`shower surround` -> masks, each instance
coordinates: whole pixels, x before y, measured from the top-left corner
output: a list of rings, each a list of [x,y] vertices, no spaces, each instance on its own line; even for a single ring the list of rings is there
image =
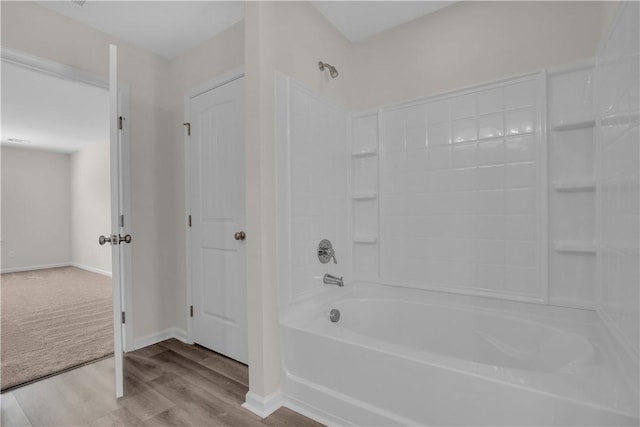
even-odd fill
[[[331,425],[637,425],[638,421],[638,122],[638,4],[630,2],[622,6],[593,61],[554,68],[358,113],[349,112],[282,74],[276,77],[276,99],[279,177],[279,294],[284,404]],[[319,264],[316,254],[319,241],[326,238],[333,242],[338,264]],[[322,284],[324,273],[344,277],[344,289]],[[342,312],[337,324],[328,319],[332,308]]]

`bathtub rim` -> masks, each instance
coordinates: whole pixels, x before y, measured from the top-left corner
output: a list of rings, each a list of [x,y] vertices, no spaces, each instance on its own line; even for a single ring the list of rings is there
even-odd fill
[[[438,290],[411,288],[406,288],[391,284],[365,281],[356,281],[352,282],[345,282],[344,288],[332,287],[313,294],[282,312],[279,318],[279,324],[287,324],[305,317],[310,310],[342,299],[351,298],[361,293],[367,298],[373,296],[384,298],[388,298],[390,294],[403,294],[399,299],[410,297],[412,301],[423,301],[427,304],[442,304],[497,312],[519,317],[524,313],[528,316],[544,323],[550,321],[571,325],[590,323],[597,323],[599,319],[595,310],[590,308],[582,308],[547,305],[529,301],[507,300],[484,295],[473,295],[445,292]]]
[[[397,350],[406,347],[396,344],[391,344],[375,338],[366,336],[350,331],[352,337],[365,337],[365,343],[338,337],[333,334],[310,329],[315,323],[326,326],[332,325],[327,317],[309,317],[311,310],[321,310],[338,301],[357,298],[361,294],[366,295],[365,299],[381,299],[393,292],[398,292],[397,287],[365,282],[355,282],[342,289],[332,289],[321,294],[317,300],[300,303],[295,313],[280,321],[280,327],[294,329],[336,340],[348,345],[357,345],[369,350],[391,354],[396,357],[414,362],[423,363],[453,372],[469,375],[504,385],[548,395],[569,402],[635,419],[639,418],[638,414],[625,410],[614,408],[587,398],[577,398],[560,394],[556,392],[521,385],[515,382],[477,372],[478,365],[490,369],[491,365],[444,356],[437,353],[416,350],[409,353]],[[441,303],[457,308],[486,311],[489,315],[505,314],[522,320],[522,316],[533,317],[533,322],[540,321],[543,325],[559,322],[575,333],[575,328],[595,328],[597,336],[610,344],[607,334],[602,332],[599,318],[594,310],[539,305],[525,302],[496,300],[498,299],[419,290],[415,292],[420,300],[432,305]],[[298,377],[288,369],[282,356],[282,372],[285,377]],[[446,362],[452,358],[460,365],[466,365],[466,368],[453,367]],[[505,372],[527,373],[528,371],[504,368]],[[477,303],[479,299],[488,306],[480,307],[472,303]],[[284,349],[284,333],[281,333],[282,344]],[[627,390],[630,384],[622,382]],[[636,397],[639,393],[631,387]],[[552,376],[550,372],[541,375]],[[495,307],[502,307],[497,312]],[[521,309],[526,308],[524,315]],[[405,288],[399,292],[405,293]],[[429,357],[420,357],[415,354]]]
[[[481,307],[475,307],[463,305],[441,305],[434,302],[418,301],[409,301],[394,297],[381,297],[363,296],[357,295],[347,295],[343,298],[329,303],[322,307],[326,313],[330,309],[336,308],[345,303],[354,301],[358,303],[377,302],[384,302],[428,307],[449,309],[462,312],[471,313],[476,312],[484,316],[497,318],[508,322],[525,324],[532,327],[541,329],[550,334],[561,334],[576,337],[577,340],[584,344],[588,351],[588,354],[571,362],[583,363],[593,358],[596,350],[590,340],[579,332],[568,330],[557,325],[551,325],[541,322],[536,319],[521,316],[517,316],[513,313],[493,310]],[[553,372],[538,370],[490,364],[448,354],[442,354],[443,356],[475,363],[520,371],[527,371],[543,373],[553,373]],[[380,341],[387,342],[385,340],[356,331],[347,327],[344,327],[359,335],[367,336]],[[416,351],[432,354],[441,354],[435,351],[415,348]],[[395,346],[413,348],[399,343],[391,343]],[[336,326],[341,327],[340,322]]]

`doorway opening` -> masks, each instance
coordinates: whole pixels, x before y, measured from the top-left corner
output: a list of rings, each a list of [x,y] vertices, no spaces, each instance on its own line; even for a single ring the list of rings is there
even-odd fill
[[[1,147],[2,203],[2,301],[2,392],[111,355],[114,347],[111,251],[97,245],[97,236],[111,228],[110,144],[109,139],[109,94],[106,88],[67,79],[3,60],[2,67],[2,142]]]

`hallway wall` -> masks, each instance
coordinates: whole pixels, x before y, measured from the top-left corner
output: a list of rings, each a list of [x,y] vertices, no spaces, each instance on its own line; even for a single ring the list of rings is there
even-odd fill
[[[2,146],[1,151],[1,170],[2,218],[2,272],[67,265],[71,258],[70,219],[70,158],[69,154]]]
[[[107,234],[111,228],[111,211],[110,162],[108,161],[110,154],[110,146],[108,142],[99,144],[92,144],[70,155],[71,195],[71,224],[70,228],[71,240],[71,263],[78,267],[103,274],[112,272],[111,252],[107,247],[96,245],[98,236]]]

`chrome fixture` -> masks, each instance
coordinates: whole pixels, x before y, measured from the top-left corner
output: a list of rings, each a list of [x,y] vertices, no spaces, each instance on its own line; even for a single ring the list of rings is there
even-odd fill
[[[101,245],[105,245],[103,244],[108,243],[112,245],[118,245],[124,243],[130,244],[132,240],[132,238],[130,234],[128,234],[124,236],[118,235],[111,235],[107,237],[103,235],[99,236],[99,238],[98,243]]]
[[[324,239],[319,242],[317,253],[320,263],[327,264],[333,257],[334,264],[338,264],[335,256],[335,252],[330,241],[328,239]]]
[[[337,309],[331,309],[329,317],[330,317],[330,321],[334,323],[338,322],[340,319],[340,311]]]
[[[245,232],[243,231],[239,231],[234,234],[234,239],[237,240],[245,240],[246,236]]]
[[[324,71],[326,67],[330,72],[330,76],[335,79],[339,74],[336,68],[333,66],[327,63],[323,63],[321,60],[318,64],[320,71]]]
[[[336,285],[340,287],[344,286],[342,277],[337,277],[330,274],[325,274],[323,278],[323,283],[331,285]]]

